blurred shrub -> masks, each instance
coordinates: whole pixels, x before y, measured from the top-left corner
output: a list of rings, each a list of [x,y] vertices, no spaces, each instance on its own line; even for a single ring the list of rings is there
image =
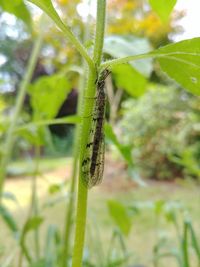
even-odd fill
[[[192,96],[181,90],[170,87],[151,85],[147,93],[137,100],[129,99],[123,103],[123,116],[119,124],[120,129],[123,142],[132,146],[132,150],[133,160],[143,177],[161,180],[165,179],[170,180],[177,178],[182,178],[188,175],[196,178],[200,176],[200,167],[198,163],[200,158],[200,111],[199,98]]]

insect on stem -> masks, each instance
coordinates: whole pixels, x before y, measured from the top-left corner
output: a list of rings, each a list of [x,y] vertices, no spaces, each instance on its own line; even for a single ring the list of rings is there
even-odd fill
[[[109,69],[105,69],[105,70],[101,72],[98,79],[96,83],[97,85],[97,90],[92,118],[92,124],[90,132],[90,136],[88,141],[86,145],[86,154],[82,162],[82,173],[83,181],[86,186],[90,188],[98,184],[102,181],[103,176],[104,164],[104,151],[105,153],[104,130],[105,109],[106,103],[106,95],[104,90],[105,84],[105,80],[110,73]]]

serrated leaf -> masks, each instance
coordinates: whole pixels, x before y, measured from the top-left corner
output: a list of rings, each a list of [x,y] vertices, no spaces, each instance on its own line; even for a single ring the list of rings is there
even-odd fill
[[[143,95],[146,90],[146,86],[147,82],[146,78],[136,70],[130,65],[126,65],[122,64],[124,65],[118,65],[113,67],[112,70],[113,77],[118,88],[122,88],[123,89],[129,94],[134,97],[138,97],[142,95]]]
[[[128,235],[130,232],[132,225],[131,219],[129,215],[128,210],[123,204],[117,201],[113,200],[109,200],[108,202],[107,200],[107,204],[110,215],[117,225],[122,232],[123,234]]]
[[[152,8],[157,14],[163,22],[167,22],[172,11],[177,1],[178,0],[149,0],[149,2]]]
[[[168,45],[160,48],[152,52],[151,55],[156,56],[157,59],[163,71],[167,74],[173,79],[193,94],[200,95],[200,38],[194,38],[192,39],[186,40],[173,44]]]
[[[147,39],[143,38],[139,38],[134,36],[125,36],[111,35],[113,36],[106,37],[104,43],[104,52],[110,55],[114,58],[118,58],[123,57],[135,55],[149,52],[151,49],[151,47]],[[142,59],[144,60],[134,61],[130,62],[131,65],[138,71],[143,75],[146,77],[149,77],[153,68],[151,59]]]

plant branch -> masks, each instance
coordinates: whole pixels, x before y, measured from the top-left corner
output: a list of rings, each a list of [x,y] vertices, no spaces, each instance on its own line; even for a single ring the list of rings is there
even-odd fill
[[[94,67],[94,64],[92,60],[87,52],[85,48],[78,39],[73,33],[68,25],[64,24],[63,22],[54,8],[51,1],[49,0],[46,1],[42,0],[27,0],[30,2],[36,5],[46,13],[55,23],[58,27],[66,36],[75,47],[82,56],[86,61],[87,62],[89,67],[92,68]]]
[[[106,6],[106,0],[98,0],[97,5],[97,21],[96,25],[95,38],[94,53],[93,58],[96,65],[97,66],[99,66],[101,62],[102,57],[102,53],[104,40],[105,24]]]
[[[14,143],[14,133],[16,128],[17,122],[17,120],[22,109],[25,96],[27,87],[31,80],[37,61],[42,44],[43,35],[42,32],[41,32],[36,41],[29,61],[28,64],[27,70],[20,86],[19,91],[17,97],[13,115],[7,133],[5,140],[5,143],[3,151],[4,151],[0,165],[0,202],[2,195],[4,182],[6,174],[6,168],[10,158]]]
[[[72,231],[73,219],[75,203],[75,192],[77,181],[78,166],[79,152],[79,138],[81,131],[80,123],[76,125],[74,140],[73,141],[73,161],[72,174],[70,190],[69,197],[69,201],[66,212],[64,235],[63,253],[62,258],[62,267],[66,267],[66,262],[69,255],[69,251]],[[81,110],[83,98],[84,89],[85,83],[85,78],[83,73],[80,77],[79,82],[79,91],[78,104],[77,111],[78,115],[81,114]],[[86,65],[83,61],[82,64],[82,69],[85,69]]]
[[[78,187],[77,206],[75,238],[72,261],[72,267],[82,267],[82,260],[84,244],[86,223],[87,209],[87,204],[88,188],[84,184],[83,179],[87,179],[89,177],[83,177],[81,166],[86,150],[86,145],[88,141],[89,132],[91,125],[92,120],[91,116],[93,109],[95,92],[96,90],[96,83],[97,73],[95,68],[89,66],[88,80],[85,92],[85,98],[83,110],[83,115],[81,136],[80,149],[80,159],[79,178]],[[102,56],[103,43],[104,37],[104,33],[106,6],[106,0],[98,0],[97,9],[97,16],[96,33],[94,48],[94,52],[93,57],[95,61],[95,65],[98,70],[100,64]]]

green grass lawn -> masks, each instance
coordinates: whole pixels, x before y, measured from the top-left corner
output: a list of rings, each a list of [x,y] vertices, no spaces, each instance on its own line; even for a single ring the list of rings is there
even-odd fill
[[[97,263],[104,262],[107,257],[109,247],[111,247],[113,257],[121,253],[121,249],[118,243],[111,240],[113,232],[118,226],[111,217],[108,211],[107,200],[114,200],[120,202],[126,207],[132,207],[137,203],[144,204],[140,212],[130,215],[131,225],[131,231],[127,236],[123,235],[123,240],[125,244],[127,252],[131,254],[128,266],[134,266],[135,263],[142,264],[146,267],[152,267],[152,251],[155,244],[161,236],[166,236],[171,247],[177,247],[177,238],[175,229],[171,223],[167,221],[163,215],[156,217],[154,212],[148,206],[154,201],[162,200],[168,202],[180,203],[190,215],[192,219],[194,227],[200,241],[200,187],[193,182],[177,183],[149,182],[146,187],[131,186],[126,190],[120,190],[120,185],[116,191],[114,186],[107,186],[106,177],[102,185],[90,190],[88,202],[88,214],[85,255]],[[63,222],[65,217],[66,207],[66,199],[63,192],[52,195],[48,194],[48,189],[51,184],[63,183],[65,176],[70,177],[70,160],[67,160],[68,164],[65,167],[66,159],[59,159],[56,163],[50,160],[44,160],[40,168],[43,172],[38,179],[38,193],[40,200],[40,208],[41,214],[44,218],[44,222],[41,227],[40,232],[40,239],[42,244],[44,244],[48,225],[57,225],[60,230],[63,231]],[[14,203],[10,199],[3,202],[13,214],[20,229],[23,224],[26,217],[30,198],[31,175],[26,177],[10,178],[7,180],[5,190],[15,194],[19,204]],[[3,221],[0,219],[0,264],[4,260],[16,250],[18,250],[15,240]],[[167,258],[161,261],[159,267],[174,267],[178,266],[173,259]],[[183,222],[182,220],[184,216],[183,212],[177,211],[180,234],[182,231]],[[194,261],[190,267],[197,267],[195,260]],[[114,178],[111,184],[116,183]],[[52,205],[55,201],[56,205]]]

